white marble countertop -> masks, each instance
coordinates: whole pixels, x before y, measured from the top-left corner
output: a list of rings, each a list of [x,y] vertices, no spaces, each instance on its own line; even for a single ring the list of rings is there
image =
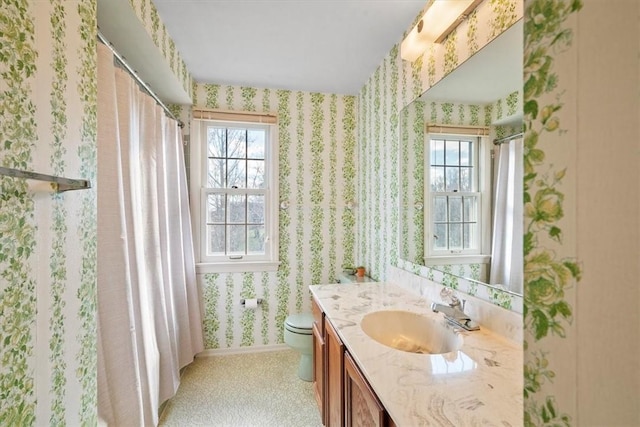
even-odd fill
[[[430,311],[430,301],[390,283],[367,283],[363,284],[346,284],[314,285],[309,287],[316,299],[387,411],[399,427],[438,426],[462,427],[467,426],[521,426],[523,422],[523,352],[520,346],[484,328],[479,331],[461,332],[464,342],[460,351],[436,355],[408,353],[385,346],[368,337],[360,327],[361,318],[368,313],[381,310],[405,310],[436,317],[446,325],[442,314]]]

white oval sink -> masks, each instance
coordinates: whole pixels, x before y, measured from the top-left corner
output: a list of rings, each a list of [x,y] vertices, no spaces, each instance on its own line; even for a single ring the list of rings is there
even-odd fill
[[[371,312],[364,316],[361,322],[361,328],[369,337],[382,344],[392,348],[408,352],[430,354],[441,354],[459,350],[462,346],[462,336],[435,319],[412,312],[397,310]]]

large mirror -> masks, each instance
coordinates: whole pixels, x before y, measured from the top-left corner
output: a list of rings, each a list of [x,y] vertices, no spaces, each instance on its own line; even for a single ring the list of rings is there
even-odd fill
[[[521,19],[400,112],[399,235],[399,260],[470,280],[476,286],[480,285],[522,295],[522,85],[523,29]]]

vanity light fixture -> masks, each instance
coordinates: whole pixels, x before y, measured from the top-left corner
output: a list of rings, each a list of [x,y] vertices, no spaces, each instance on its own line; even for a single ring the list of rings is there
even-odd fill
[[[426,51],[430,44],[435,43],[441,43],[467,16],[483,0],[433,0],[432,2],[416,25],[401,43],[401,59],[413,62],[422,54]]]

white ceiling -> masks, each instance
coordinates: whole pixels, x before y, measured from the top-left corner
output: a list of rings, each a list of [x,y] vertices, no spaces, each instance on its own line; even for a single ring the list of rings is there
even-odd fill
[[[342,94],[357,94],[394,45],[400,42],[404,33],[425,5],[427,0],[153,0],[162,20],[195,81],[201,83],[209,83]]]

